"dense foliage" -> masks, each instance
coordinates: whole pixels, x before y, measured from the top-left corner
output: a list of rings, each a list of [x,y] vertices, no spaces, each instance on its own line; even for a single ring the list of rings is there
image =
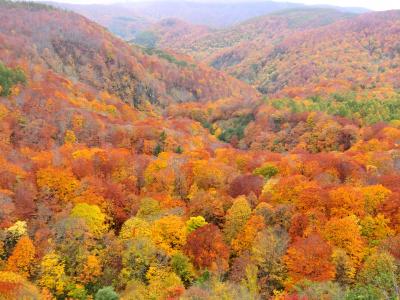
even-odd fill
[[[173,27],[170,35],[164,33],[169,30],[164,26],[152,30],[156,33],[161,31],[159,45],[192,55],[197,59],[256,86],[263,94],[282,97],[300,98],[317,95],[325,96],[332,93],[354,91],[358,93],[364,92],[385,97],[399,89],[399,44],[397,39],[399,28],[399,11],[376,12],[357,15],[345,13],[330,9],[298,9],[279,12],[250,20],[229,28],[196,34],[198,30],[194,28],[192,35],[189,29],[179,35]]]
[[[274,99],[270,102],[274,108],[281,110],[290,109],[291,113],[299,113],[316,111],[320,112],[324,112],[330,115],[344,117],[348,119],[359,120],[363,125],[368,125],[380,122],[390,122],[400,119],[400,94],[395,93],[391,96],[384,99],[374,98],[365,98],[357,99],[357,95],[348,93],[349,94],[334,94],[329,97],[312,97],[306,100],[296,99]]]
[[[73,13],[0,3],[0,56],[5,82],[11,82],[10,91],[0,96],[0,299],[244,299],[398,299],[400,279],[400,139],[399,96],[395,91],[386,97],[373,94],[373,88],[363,93],[332,94],[328,88],[325,96],[260,100],[252,87],[205,66],[197,65],[188,57],[163,51],[132,47],[111,35],[101,27]],[[26,80],[12,80],[17,72]],[[186,92],[198,95],[192,99]]]

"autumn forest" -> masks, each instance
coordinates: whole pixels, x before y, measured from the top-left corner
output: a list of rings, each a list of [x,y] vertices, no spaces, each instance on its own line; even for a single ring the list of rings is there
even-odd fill
[[[263,300],[351,300],[400,299],[400,11],[371,11],[292,5],[255,6],[249,9],[196,6],[196,11],[228,12],[224,24],[211,14],[192,23],[189,4],[179,12],[186,18],[178,19],[160,4],[157,16],[150,16],[154,6],[129,9],[119,5],[99,7],[0,0],[0,300],[72,299],[85,300]]]

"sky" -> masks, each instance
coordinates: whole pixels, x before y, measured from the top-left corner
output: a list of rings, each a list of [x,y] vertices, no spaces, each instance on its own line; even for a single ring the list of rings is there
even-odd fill
[[[337,6],[352,7],[362,7],[367,8],[373,10],[381,10],[400,9],[400,0],[288,0],[287,2],[298,2],[308,4],[328,4]],[[287,1],[279,1],[281,2],[285,2]]]
[[[360,7],[367,8],[373,10],[381,10],[400,9],[400,0],[271,0],[278,2],[294,2],[308,4],[312,5],[319,4],[325,4],[337,6],[350,7]],[[95,3],[102,4],[106,4],[118,2],[134,2],[157,1],[168,1],[166,0],[50,0],[50,1],[71,3],[80,4]],[[263,1],[261,0],[183,0],[181,1],[208,2],[246,2]]]

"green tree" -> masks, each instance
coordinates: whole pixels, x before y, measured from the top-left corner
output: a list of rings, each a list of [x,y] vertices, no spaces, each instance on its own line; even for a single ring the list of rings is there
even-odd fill
[[[149,238],[143,237],[136,237],[135,239],[127,241],[124,249],[122,253],[122,269],[119,276],[119,281],[122,286],[127,283],[133,280],[145,281],[146,280],[145,276],[150,264],[156,260],[157,249],[153,242]]]
[[[344,291],[338,283],[330,281],[320,282],[315,282],[306,280],[299,283],[295,285],[294,290],[297,290],[298,299],[321,299],[340,300],[344,299],[345,293]],[[364,299],[363,297],[359,299]]]
[[[118,294],[114,291],[113,287],[109,286],[107,287],[106,287],[99,289],[95,295],[95,300],[118,300],[119,298]]]
[[[172,268],[177,275],[179,276],[186,287],[190,285],[194,278],[194,271],[193,266],[190,262],[189,258],[181,253],[177,253],[171,257],[171,264]]]
[[[379,288],[369,285],[366,286],[362,285],[356,285],[356,286],[348,291],[345,298],[347,300],[361,300],[359,299],[366,300],[370,300],[383,299],[380,291]]]
[[[199,228],[207,224],[208,224],[205,220],[203,216],[197,216],[195,217],[190,217],[190,218],[186,223],[188,233],[190,233]]]
[[[0,96],[8,96],[11,94],[11,90],[14,85],[19,84],[25,84],[26,82],[26,77],[24,73],[21,69],[13,69],[7,68],[0,60]]]
[[[258,175],[262,176],[267,180],[276,175],[279,173],[279,169],[275,166],[269,163],[267,163],[260,167],[255,169],[253,173],[256,175]]]
[[[379,290],[381,294],[380,299],[400,299],[399,280],[397,270],[397,266],[394,259],[390,254],[386,253],[376,253],[368,257],[361,271],[359,276],[358,281],[365,286],[370,286],[375,288]]]

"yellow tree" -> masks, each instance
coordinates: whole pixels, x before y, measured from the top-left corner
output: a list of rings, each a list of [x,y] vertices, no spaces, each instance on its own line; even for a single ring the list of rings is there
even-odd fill
[[[64,202],[69,202],[74,198],[76,190],[79,186],[79,182],[73,175],[72,171],[65,169],[50,167],[46,167],[48,168],[41,169],[36,173],[37,179],[37,184],[39,188],[43,191],[51,193],[55,196],[60,200]]]
[[[144,173],[144,178],[146,186],[146,189],[157,192],[167,192],[170,194],[173,192],[175,176],[173,169],[169,167],[170,161],[170,153],[162,152],[157,159],[149,163]]]
[[[101,212],[100,208],[96,205],[92,205],[84,203],[79,203],[73,208],[71,212],[71,216],[84,219],[86,224],[91,232],[95,235],[100,235],[107,231],[108,227],[106,223],[107,217],[104,213]]]
[[[30,299],[34,300],[43,299],[40,294],[38,290],[35,286],[28,282],[28,280],[19,274],[14,273],[12,272],[8,272],[0,271],[0,299]]]
[[[347,254],[345,250],[338,248],[333,251],[332,256],[332,261],[335,266],[336,272],[335,276],[335,280],[342,285],[349,284],[353,283],[356,273],[356,269],[348,254]]]
[[[381,185],[372,185],[370,186],[362,187],[361,190],[362,195],[363,193],[365,204],[365,211],[370,214],[375,215],[377,210],[378,206],[382,203],[390,196],[391,192],[390,190]]]
[[[65,273],[65,266],[61,259],[59,255],[55,253],[49,253],[43,257],[42,261],[40,265],[40,276],[38,282],[39,286],[46,288],[51,291],[54,295],[59,296],[63,295],[67,286],[68,282],[67,277]]]
[[[246,224],[236,237],[232,240],[231,245],[233,250],[239,255],[243,252],[247,250],[251,250],[253,242],[256,237],[258,232],[265,228],[264,219],[261,215],[255,215],[250,218]]]
[[[97,256],[93,255],[90,255],[86,257],[86,262],[83,267],[82,273],[81,273],[79,278],[82,283],[86,284],[92,282],[98,277],[102,274],[102,270],[100,262]]]
[[[354,214],[358,216],[362,216],[365,214],[364,209],[364,199],[362,194],[358,189],[351,186],[341,186],[329,192],[329,194],[331,205],[331,214],[336,217],[345,217],[349,215]]]
[[[64,140],[65,144],[72,144],[76,143],[77,140],[75,135],[74,131],[70,130],[67,130],[65,134]]]
[[[245,197],[241,196],[236,199],[231,207],[227,212],[226,216],[226,220],[224,228],[224,233],[227,241],[231,241],[242,229],[250,217],[251,213],[251,209]]]
[[[178,299],[172,296],[177,293],[180,294],[184,291],[184,286],[181,280],[171,269],[155,265],[151,265],[148,270],[146,274],[146,278],[149,283],[148,293],[149,291],[149,299]]]
[[[148,222],[140,218],[136,217],[131,217],[133,218],[128,219],[123,225],[120,231],[119,236],[120,239],[125,240],[132,239],[136,237],[146,237],[150,238],[151,236],[151,231],[150,226]]]
[[[186,242],[186,237],[187,233],[185,224],[180,217],[172,215],[171,216],[167,216],[160,219],[155,222],[152,229],[152,238],[155,244],[157,245],[169,255],[173,255],[178,251],[182,249]]]
[[[208,160],[198,160],[193,163],[193,171],[194,183],[200,188],[206,190],[210,188],[216,188],[220,187],[223,182],[224,176],[222,169],[215,163]]]
[[[208,224],[205,220],[203,216],[198,216],[194,217],[190,217],[190,218],[186,223],[187,228],[188,232],[189,233],[194,232],[192,231],[197,230],[196,229]]]
[[[338,248],[343,249],[350,258],[353,264],[353,266],[357,268],[360,264],[363,257],[365,253],[365,246],[363,240],[361,236],[361,228],[358,223],[358,219],[353,215],[342,218],[334,218],[328,221],[324,229],[323,234],[326,240],[334,247]]]
[[[305,177],[301,175],[296,175],[292,176],[281,177],[276,183],[273,179],[266,183],[263,189],[263,194],[270,195],[272,202],[277,203],[292,203],[297,204],[300,196],[303,191],[310,188],[316,188],[317,184],[314,182],[309,180]]]
[[[360,221],[361,229],[361,233],[367,240],[370,245],[373,246],[379,245],[382,240],[384,240],[390,236],[394,235],[394,231],[390,228],[389,223],[390,225],[390,220],[386,218],[381,214],[379,214],[375,217],[371,216],[367,216]]]

